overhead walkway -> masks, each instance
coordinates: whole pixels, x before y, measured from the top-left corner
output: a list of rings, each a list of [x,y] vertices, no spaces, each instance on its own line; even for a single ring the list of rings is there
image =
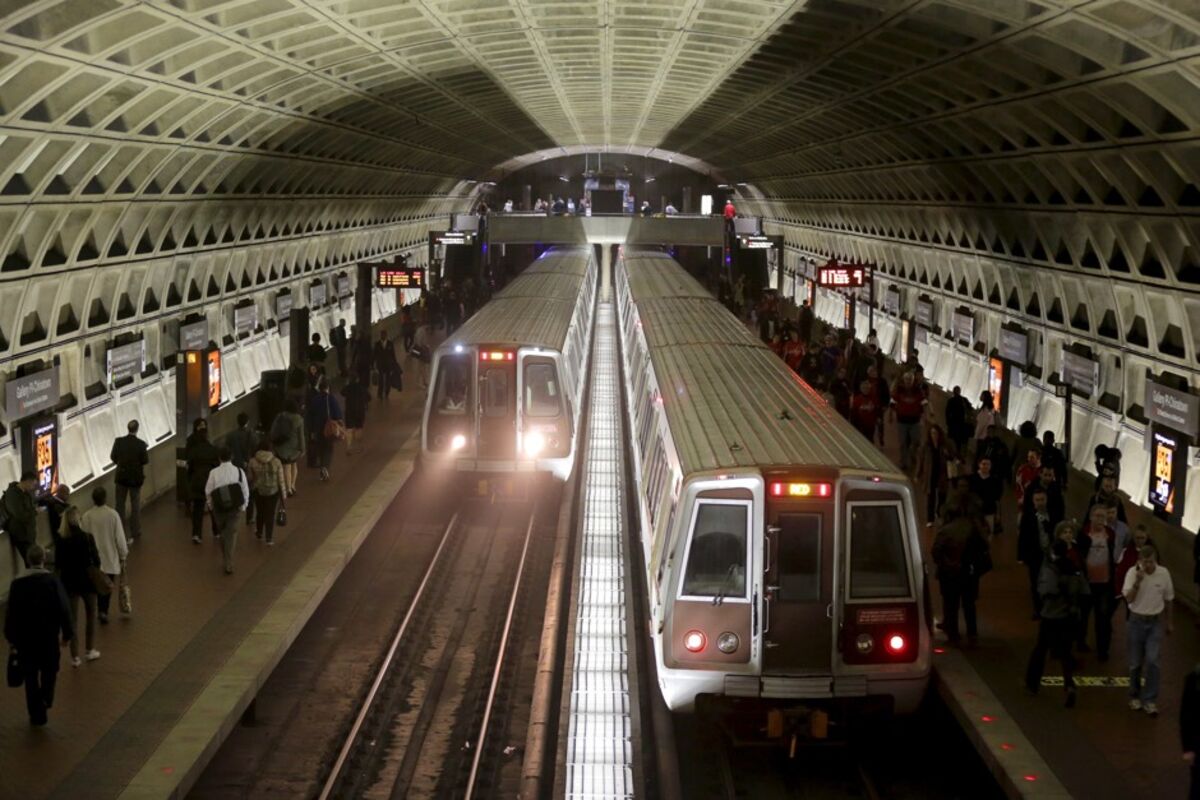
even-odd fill
[[[595,244],[724,246],[724,221],[722,217],[704,216],[639,217],[625,215],[603,216],[548,216],[540,214],[495,214],[488,217],[488,244]]]

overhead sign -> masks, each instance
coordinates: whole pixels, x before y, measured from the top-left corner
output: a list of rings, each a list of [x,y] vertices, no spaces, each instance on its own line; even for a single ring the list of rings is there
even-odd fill
[[[934,316],[934,309],[932,301],[918,297],[916,304],[916,312],[915,317],[918,325],[926,329],[932,330],[934,326],[933,320]]]
[[[309,308],[318,308],[324,305],[327,300],[327,288],[324,282],[319,281],[309,285]]]
[[[376,287],[396,289],[424,288],[426,284],[426,270],[422,267],[400,267],[378,266],[376,270]]]
[[[1186,441],[1156,430],[1153,432],[1148,499],[1155,513],[1173,522],[1178,522],[1182,515],[1186,482],[1186,458],[1187,446]]]
[[[743,234],[738,236],[739,247],[742,249],[754,250],[761,249],[771,249],[781,244],[783,237],[770,236],[758,234]]]
[[[818,275],[818,285],[827,288],[858,288],[866,285],[866,267],[860,266],[828,266],[819,268]]]
[[[5,384],[5,405],[7,417],[10,423],[54,407],[60,402],[60,385],[58,367],[51,368],[20,377],[10,378]]]
[[[138,376],[145,370],[146,360],[146,343],[143,339],[123,345],[108,348],[106,352],[106,371],[108,383],[110,387],[121,381]]]
[[[997,349],[1001,358],[1022,368],[1028,366],[1028,337],[1026,333],[1012,330],[1001,327],[999,337],[999,345]]]
[[[1060,379],[1063,383],[1088,396],[1095,394],[1099,384],[1099,362],[1089,358],[1074,353],[1063,348],[1060,364]]]
[[[199,350],[207,347],[209,340],[208,320],[206,318],[191,323],[181,324],[179,337],[181,350]]]
[[[955,310],[953,314],[952,321],[952,330],[953,338],[957,341],[968,346],[973,346],[975,338],[975,319],[972,313]]]
[[[256,303],[241,307],[235,307],[234,312],[234,327],[237,335],[252,333],[258,325],[258,311]]]
[[[351,281],[349,276],[337,276],[337,293],[340,298],[349,297],[352,293]]]
[[[1146,415],[1151,422],[1194,437],[1200,428],[1200,397],[1147,380],[1146,385],[1146,393],[1144,405]]]
[[[457,246],[472,245],[475,240],[475,233],[472,231],[445,231],[441,232],[430,232],[430,245]]]
[[[898,287],[889,286],[885,292],[884,301],[884,311],[892,315],[898,316],[900,312],[901,298],[901,293]]]

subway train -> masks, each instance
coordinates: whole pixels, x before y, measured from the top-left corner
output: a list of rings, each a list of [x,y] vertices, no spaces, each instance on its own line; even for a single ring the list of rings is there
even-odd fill
[[[660,689],[668,707],[676,711],[802,707],[840,714],[857,710],[907,714],[916,708],[928,685],[931,661],[931,632],[926,621],[927,590],[912,489],[907,478],[670,257],[658,251],[627,251],[615,271],[626,410],[645,568],[650,630]]]
[[[574,466],[597,301],[598,265],[591,247],[556,247],[545,252],[451,336],[434,352],[422,428],[422,463],[475,473],[548,473],[564,481]]]

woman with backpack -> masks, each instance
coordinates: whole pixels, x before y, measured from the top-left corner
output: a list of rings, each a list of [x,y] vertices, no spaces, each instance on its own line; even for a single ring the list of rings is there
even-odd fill
[[[297,461],[305,455],[306,449],[305,423],[298,410],[298,403],[293,399],[287,399],[284,411],[276,416],[272,424],[269,436],[271,444],[283,468],[283,488],[287,496],[296,495]]]
[[[283,463],[272,451],[270,441],[262,440],[258,444],[255,454],[248,462],[247,468],[256,515],[256,538],[260,540],[264,538],[268,546],[274,546],[273,535],[278,505],[282,502],[281,494],[285,483]]]

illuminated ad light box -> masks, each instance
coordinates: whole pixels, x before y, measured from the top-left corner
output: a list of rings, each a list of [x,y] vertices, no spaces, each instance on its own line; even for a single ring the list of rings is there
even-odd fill
[[[221,354],[219,350],[209,350],[207,354],[208,384],[207,386],[208,400],[209,409],[217,409],[221,402],[221,385],[222,373]]]
[[[1152,433],[1152,447],[1150,465],[1150,477],[1148,499],[1155,515],[1177,524],[1181,520],[1184,504],[1187,473],[1186,468],[1188,444],[1186,436],[1179,436],[1154,429]]]

